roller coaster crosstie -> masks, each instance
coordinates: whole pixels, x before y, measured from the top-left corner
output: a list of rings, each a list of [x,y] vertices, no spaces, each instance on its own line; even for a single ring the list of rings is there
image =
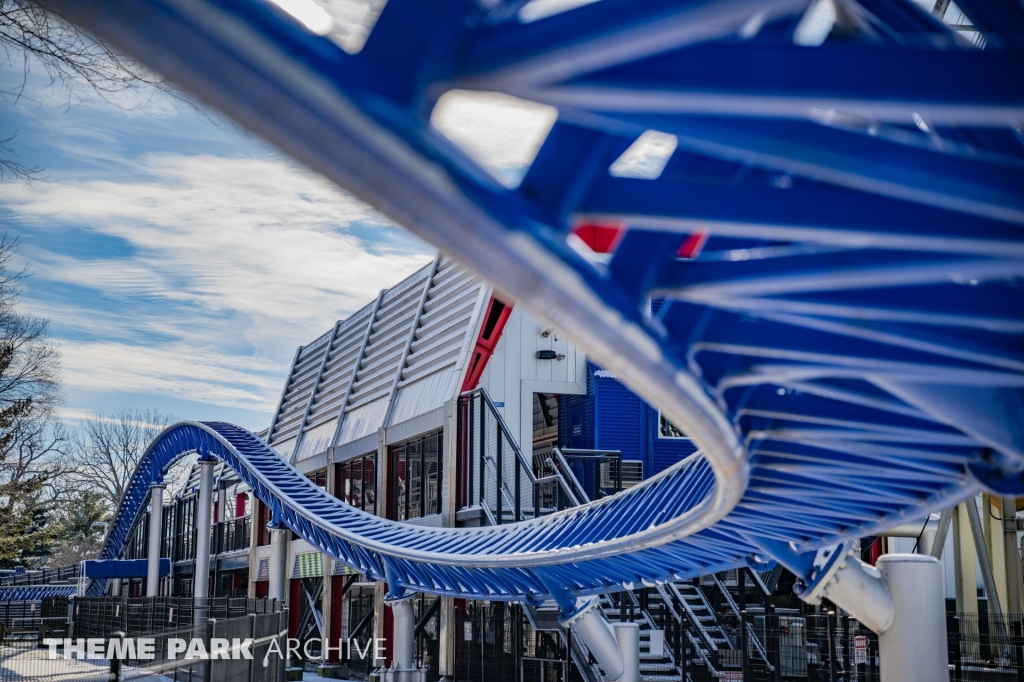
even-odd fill
[[[525,523],[478,529],[425,529],[378,519],[330,500],[251,433],[223,424],[179,424],[157,440],[118,518],[130,522],[145,482],[187,450],[228,462],[289,527],[338,560],[402,589],[503,599],[571,598],[624,586],[778,561],[804,578],[809,596],[846,566],[842,542],[943,509],[984,489],[1010,495],[1024,494],[1024,143],[1024,7],[1013,1],[961,0],[962,25],[951,26],[910,0],[602,0],[556,12],[551,2],[500,0],[358,2],[361,25],[345,26],[333,3],[244,0],[45,0],[45,4],[168,77],[456,258],[544,321],[572,336],[600,363],[682,427],[701,454],[621,495]],[[520,181],[503,183],[435,127],[438,101],[454,95],[504,97],[542,105],[553,121]],[[127,527],[112,530],[106,554],[115,556]]]

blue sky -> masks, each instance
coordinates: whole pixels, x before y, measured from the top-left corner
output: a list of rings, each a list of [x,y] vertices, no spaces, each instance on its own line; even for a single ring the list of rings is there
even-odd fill
[[[0,184],[0,218],[6,230],[20,239],[18,255],[33,272],[24,285],[23,308],[51,320],[51,334],[62,350],[66,400],[63,416],[71,424],[96,412],[108,413],[122,407],[156,408],[182,419],[225,419],[256,430],[268,425],[296,346],[308,342],[431,258],[433,249],[357,200],[282,156],[267,144],[226,122],[212,123],[166,96],[124,97],[115,107],[98,99],[68,105],[67,93],[45,87],[45,80],[34,72],[21,101],[0,101],[0,134],[19,134],[11,144],[24,164],[45,166],[48,182]],[[10,92],[21,80],[20,64],[0,66],[0,90]]]

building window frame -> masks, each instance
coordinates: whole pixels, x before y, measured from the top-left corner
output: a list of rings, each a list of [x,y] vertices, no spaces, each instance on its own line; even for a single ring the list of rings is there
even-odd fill
[[[657,437],[664,440],[690,440],[690,438],[677,426],[670,421],[659,409],[658,414]]]
[[[377,455],[376,450],[368,453],[350,458],[336,463],[335,496],[350,505],[377,516],[377,500],[379,496],[377,490]]]
[[[407,521],[441,514],[441,489],[443,478],[443,430],[439,429],[388,446],[389,462],[389,519],[399,521]]]

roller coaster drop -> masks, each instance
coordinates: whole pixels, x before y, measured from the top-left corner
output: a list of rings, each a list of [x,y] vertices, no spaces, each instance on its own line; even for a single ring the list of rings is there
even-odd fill
[[[371,517],[327,497],[250,433],[224,424],[178,424],[155,442],[121,507],[104,552],[116,557],[147,489],[173,459],[190,450],[225,460],[275,512],[275,518],[336,559],[390,584],[394,598],[414,590],[495,599],[557,599],[569,613],[579,595],[777,560],[801,577],[804,597],[827,595],[881,632],[905,627],[884,579],[846,555],[844,541],[954,505],[985,489],[1009,496],[1024,493],[1024,277],[1023,6],[1013,1],[961,0],[962,24],[952,27],[908,0],[604,0],[528,22],[520,0],[389,0],[359,51],[313,32],[270,2],[259,0],[43,0],[45,4],[175,81],[474,269],[546,322],[574,336],[592,357],[684,428],[703,454],[623,494],[535,521],[483,529],[423,529]],[[453,89],[502,93],[556,107],[558,117],[518,188],[503,187],[430,124],[430,113],[442,94]],[[660,174],[624,178],[608,169],[649,129],[669,134],[677,145]],[[610,235],[600,259],[584,257],[572,238],[590,229]]]

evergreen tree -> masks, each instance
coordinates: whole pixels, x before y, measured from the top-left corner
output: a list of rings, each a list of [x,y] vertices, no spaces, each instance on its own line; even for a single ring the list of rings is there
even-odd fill
[[[61,400],[59,355],[49,338],[47,321],[17,312],[17,303],[23,271],[12,273],[9,267],[16,241],[5,235],[0,241],[0,566],[36,566],[44,561],[56,530],[49,513],[57,487],[51,485],[61,468],[57,459],[65,439],[55,417],[55,409]]]

